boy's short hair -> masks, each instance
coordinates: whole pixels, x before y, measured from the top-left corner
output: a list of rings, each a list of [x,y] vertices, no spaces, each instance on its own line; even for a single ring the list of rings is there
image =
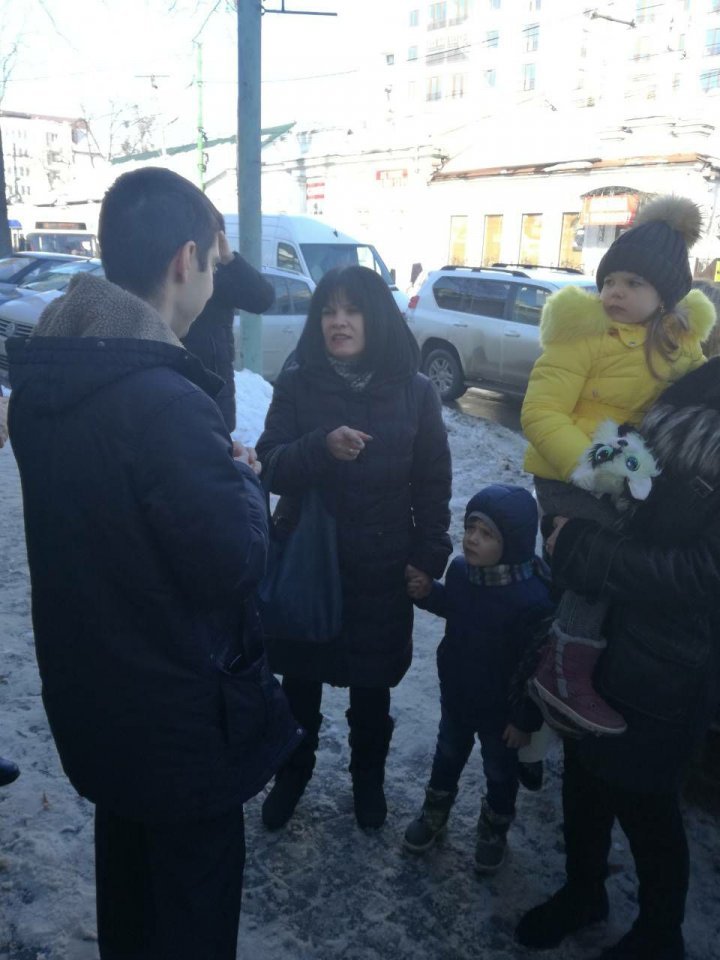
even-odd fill
[[[99,241],[103,265],[107,279],[142,298],[153,295],[163,283],[170,263],[181,247],[190,240],[196,243],[199,268],[204,271],[207,267],[209,250],[222,226],[222,216],[198,187],[174,172],[163,168],[147,167],[128,172],[119,177],[108,190],[103,200],[99,222]]]

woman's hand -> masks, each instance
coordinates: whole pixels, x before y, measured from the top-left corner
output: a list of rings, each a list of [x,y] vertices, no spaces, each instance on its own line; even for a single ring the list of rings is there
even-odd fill
[[[408,564],[405,569],[405,577],[408,595],[412,600],[421,600],[428,596],[432,589],[432,579],[425,573],[412,565]]]
[[[511,749],[518,749],[526,746],[530,743],[531,735],[526,732],[521,730],[512,724],[508,724],[503,733],[502,738],[506,746]]]
[[[568,521],[568,518],[557,516],[553,518],[554,530],[545,542],[545,547],[549,555],[552,556],[557,539],[562,528]]]
[[[252,447],[246,447],[237,440],[233,440],[233,459],[243,462],[251,468],[255,474],[259,476],[262,470],[262,465],[257,456],[255,449]]]
[[[341,426],[329,433],[326,438],[326,444],[331,455],[335,458],[342,461],[353,461],[359,456],[368,441],[372,440],[371,436],[363,432],[346,426]]]

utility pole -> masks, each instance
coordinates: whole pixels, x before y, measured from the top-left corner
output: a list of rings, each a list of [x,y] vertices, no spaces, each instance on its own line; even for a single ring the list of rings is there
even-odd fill
[[[237,0],[238,66],[238,99],[237,176],[239,243],[241,255],[259,271],[262,265],[261,246],[262,241],[261,190],[261,19],[264,13],[330,16],[337,14],[285,10],[285,0],[281,0],[281,9],[266,9],[260,0]],[[241,346],[242,366],[260,374],[262,367],[262,321],[259,316],[241,312]]]
[[[200,188],[204,193],[205,187],[206,157],[205,152],[206,133],[204,129],[203,106],[203,79],[202,43],[194,40],[196,47],[196,65],[197,105],[198,109],[197,120],[197,139],[196,143],[197,155],[198,183]]]

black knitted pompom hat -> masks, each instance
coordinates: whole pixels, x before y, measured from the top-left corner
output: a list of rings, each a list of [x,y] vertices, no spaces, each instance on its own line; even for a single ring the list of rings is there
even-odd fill
[[[601,260],[596,273],[597,286],[600,291],[608,274],[619,271],[635,273],[651,283],[660,296],[665,310],[672,310],[691,289],[692,277],[688,260],[688,250],[701,235],[701,214],[698,206],[689,199],[667,195],[650,202],[640,210],[633,227],[614,241]]]

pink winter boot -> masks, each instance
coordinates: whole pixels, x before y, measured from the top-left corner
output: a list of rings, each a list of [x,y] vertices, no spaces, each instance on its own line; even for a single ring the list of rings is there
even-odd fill
[[[553,623],[548,642],[536,673],[530,681],[531,690],[539,698],[582,730],[597,734],[614,735],[622,734],[627,728],[623,718],[596,693],[592,685],[592,676],[595,665],[606,644],[603,639],[595,640],[568,635]]]

